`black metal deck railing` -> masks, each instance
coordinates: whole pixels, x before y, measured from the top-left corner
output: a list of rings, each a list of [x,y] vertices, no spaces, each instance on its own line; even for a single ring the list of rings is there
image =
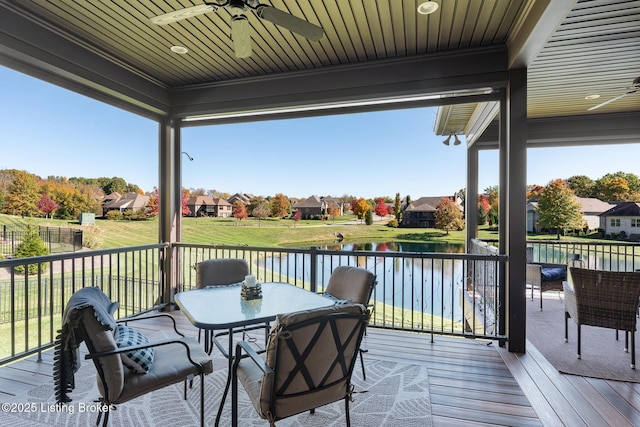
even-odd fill
[[[605,243],[589,243],[566,241],[528,241],[527,245],[533,247],[533,261],[554,263],[569,264],[576,256],[580,259],[584,268],[609,271],[640,271],[640,244],[636,243],[617,242]]]
[[[106,250],[79,252],[73,253],[20,259],[0,260],[0,364],[39,352],[53,345],[57,332],[61,326],[62,316],[66,302],[77,289],[89,286],[99,286],[112,300],[120,302],[120,308],[114,315],[119,318],[152,309],[161,301],[164,281],[160,266],[166,260],[168,245],[159,244]],[[35,274],[29,274],[30,267]]]
[[[87,286],[98,286],[112,299],[120,302],[121,306],[115,316],[123,317],[157,308],[159,303],[169,301],[168,290],[178,291],[194,289],[196,281],[195,265],[205,259],[239,257],[247,260],[254,275],[262,282],[272,281],[285,282],[312,291],[322,291],[327,284],[332,271],[339,265],[351,265],[365,268],[375,273],[378,281],[371,297],[375,307],[371,323],[374,327],[406,330],[430,333],[505,339],[503,310],[505,290],[499,272],[503,270],[508,258],[493,251],[474,250],[469,254],[379,252],[233,246],[180,244],[163,244],[80,252],[25,259],[0,260],[0,364],[39,352],[53,345],[66,302],[76,289]],[[640,246],[628,244],[590,244],[570,242],[536,242],[528,242],[534,248],[534,261],[567,263],[578,253],[588,268],[631,271],[640,270]],[[28,274],[28,265],[37,265],[36,274]]]
[[[181,263],[178,267],[178,290],[189,290],[196,286],[196,263],[207,259],[224,258],[242,258],[248,261],[251,273],[262,282],[285,282],[315,292],[323,291],[333,270],[340,265],[358,266],[370,270],[378,277],[371,301],[375,307],[370,324],[375,327],[498,339],[503,337],[497,308],[500,304],[498,264],[507,261],[505,256],[473,254],[417,253],[321,250],[316,248],[301,249],[216,245],[197,245],[181,243],[174,245],[175,256]]]

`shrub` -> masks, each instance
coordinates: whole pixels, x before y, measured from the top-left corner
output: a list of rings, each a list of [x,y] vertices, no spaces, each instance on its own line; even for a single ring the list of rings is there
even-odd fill
[[[365,221],[366,225],[372,225],[373,223],[373,215],[371,211],[372,210],[367,210],[365,216]]]
[[[121,220],[123,219],[123,215],[120,211],[114,210],[110,210],[105,214],[105,218],[108,220]]]
[[[102,236],[103,230],[98,227],[94,226],[90,226],[83,229],[83,246],[92,249],[97,249],[101,246],[102,242]]]
[[[387,226],[390,227],[394,228],[398,228],[398,221],[396,219],[392,219],[388,221]]]
[[[17,248],[15,255],[14,253],[15,258],[25,258],[48,255],[49,251],[42,240],[38,235],[37,227],[30,224],[26,228],[26,232],[21,244]],[[28,274],[30,275],[38,273],[38,264],[28,264]],[[15,272],[21,274],[25,272],[25,265],[21,265],[14,268]],[[47,264],[42,263],[39,271],[46,272]]]

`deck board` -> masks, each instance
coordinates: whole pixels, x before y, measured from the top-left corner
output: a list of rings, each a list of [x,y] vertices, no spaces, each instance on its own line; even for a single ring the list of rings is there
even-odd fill
[[[510,425],[527,426],[557,426],[602,425],[623,426],[640,425],[640,384],[610,381],[559,374],[532,345],[526,355],[511,353],[490,341],[438,336],[431,342],[431,335],[369,328],[364,345],[368,349],[364,360],[385,360],[426,366],[429,377],[433,427]],[[36,385],[52,380],[53,350],[43,352],[41,362],[33,356],[0,368],[0,398],[13,396],[26,392]],[[153,319],[135,325],[147,331],[168,330],[172,324],[165,319]],[[197,336],[197,331],[178,310],[171,313],[176,319],[179,328],[190,336]]]

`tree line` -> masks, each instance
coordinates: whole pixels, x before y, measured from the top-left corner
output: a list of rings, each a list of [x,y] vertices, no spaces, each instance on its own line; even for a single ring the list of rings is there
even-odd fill
[[[7,214],[18,215],[29,217],[49,217],[59,219],[77,219],[81,212],[95,212],[99,207],[100,201],[103,196],[114,192],[123,193],[134,191],[142,194],[142,190],[136,185],[128,183],[122,178],[118,177],[108,178],[86,178],[50,176],[45,179],[23,170],[5,169],[0,171],[0,212]]]

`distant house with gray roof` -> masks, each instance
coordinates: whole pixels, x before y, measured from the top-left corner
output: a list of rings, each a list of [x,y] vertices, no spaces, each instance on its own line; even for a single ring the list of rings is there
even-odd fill
[[[135,192],[129,192],[119,197],[117,193],[113,193],[105,197],[102,207],[103,215],[107,215],[107,212],[116,210],[123,214],[126,210],[137,211],[145,208],[150,200],[150,196],[146,195],[142,195]]]
[[[599,228],[603,228],[601,225],[601,219],[600,215],[611,208],[614,204],[602,201],[596,198],[584,198],[573,196],[573,199],[577,202],[580,207],[585,226],[590,230],[595,230]],[[527,201],[527,233],[535,233],[540,231],[538,225],[539,216],[538,211],[538,201],[534,199]]]
[[[605,212],[600,214],[600,227],[604,230],[605,234],[615,235],[619,235],[623,232],[632,240],[637,241],[640,237],[640,202],[621,202]]]
[[[292,210],[295,212],[300,210],[302,219],[319,219],[328,214],[330,207],[337,207],[340,211],[341,216],[343,213],[343,204],[339,201],[330,196],[321,196],[313,195],[292,205]]]
[[[401,227],[426,228],[435,228],[435,214],[438,205],[444,197],[453,201],[462,212],[462,199],[457,194],[453,196],[427,197],[422,197],[411,202],[405,206],[402,214]]]

